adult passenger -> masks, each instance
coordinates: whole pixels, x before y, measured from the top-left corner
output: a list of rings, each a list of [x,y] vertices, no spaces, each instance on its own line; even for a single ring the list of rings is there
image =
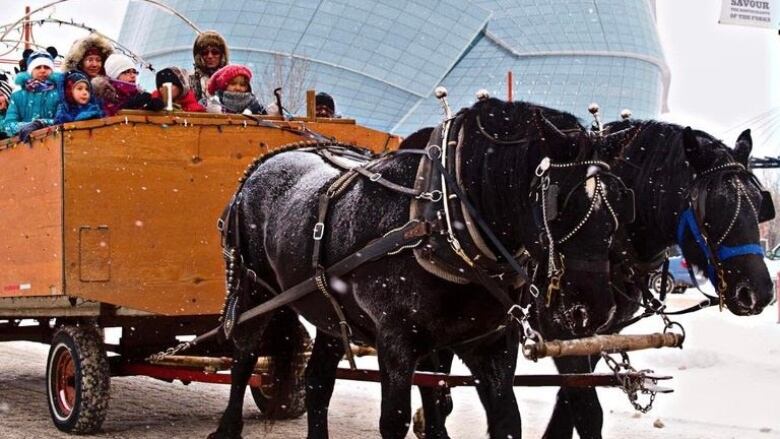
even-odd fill
[[[205,101],[213,95],[208,91],[208,82],[211,76],[219,69],[227,65],[229,54],[227,45],[225,40],[217,31],[204,31],[198,35],[193,46],[194,71],[189,77],[189,87],[195,95],[198,101]]]
[[[336,117],[335,112],[335,103],[333,98],[328,93],[322,92],[318,92],[315,98],[316,112],[316,117],[327,118],[332,118]]]
[[[92,33],[86,37],[75,42],[71,47],[62,65],[62,71],[67,72],[79,70],[85,73],[90,79],[100,76],[105,76],[106,72],[104,66],[107,59],[114,51],[113,46],[109,40],[101,35],[96,33]]]

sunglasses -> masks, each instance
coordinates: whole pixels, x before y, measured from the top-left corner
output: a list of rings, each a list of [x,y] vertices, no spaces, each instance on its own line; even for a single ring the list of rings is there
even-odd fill
[[[206,56],[210,54],[215,55],[221,55],[222,53],[222,51],[218,49],[212,49],[205,49],[200,52],[201,56]]]

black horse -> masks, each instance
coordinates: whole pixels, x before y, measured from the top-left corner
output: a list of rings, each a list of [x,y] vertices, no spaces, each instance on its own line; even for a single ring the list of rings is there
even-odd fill
[[[449,233],[467,237],[478,214],[512,255],[521,255],[524,248],[540,259],[549,259],[566,270],[554,272],[562,288],[550,300],[565,301],[581,311],[579,325],[595,330],[610,324],[615,304],[604,292],[608,287],[608,270],[593,272],[588,265],[606,266],[610,242],[616,227],[616,211],[621,184],[616,178],[600,177],[604,164],[593,160],[592,139],[580,130],[568,136],[554,129],[536,107],[490,99],[460,113],[442,146],[458,145],[450,159],[458,186],[475,208],[463,222],[453,221],[451,229],[441,226],[417,245],[422,255],[456,247],[477,266],[487,252],[495,254],[494,265],[506,265],[497,244],[485,238],[481,245],[456,246],[441,238]],[[404,250],[363,265],[338,279],[328,279],[329,290],[348,321],[353,341],[377,347],[382,393],[380,431],[384,438],[403,438],[409,428],[411,379],[419,358],[441,348],[451,348],[462,358],[478,381],[477,389],[486,411],[490,437],[521,437],[521,424],[512,384],[520,336],[511,323],[518,314],[514,306],[508,310],[488,285],[518,281],[511,273],[478,273],[473,282],[449,282],[423,268],[411,251]],[[270,299],[269,289],[282,291],[311,277],[320,197],[344,174],[316,152],[288,151],[260,161],[237,194],[239,251],[244,264],[271,287],[262,289],[254,283],[241,282],[237,309],[245,309]],[[325,223],[322,265],[326,266],[355,253],[371,241],[410,222],[411,197],[370,180],[381,180],[405,187],[418,187],[418,167],[438,159],[437,147],[428,146],[425,158],[418,154],[390,154],[367,166],[373,178],[357,178],[332,201]],[[277,360],[274,364],[277,394],[292,386],[294,360],[302,346],[296,336],[297,317],[284,308],[274,315],[235,327],[233,338],[235,347],[230,400],[213,438],[240,438],[244,392],[256,361],[259,342],[266,328],[275,327]],[[306,375],[309,438],[328,438],[327,413],[338,364],[345,353],[339,320],[327,295],[316,291],[291,304],[291,308],[318,328]],[[451,216],[465,218],[464,212],[444,211],[444,202],[462,196],[435,197],[436,190],[419,195],[442,223]],[[543,115],[554,120],[576,121],[575,117],[548,109]],[[507,287],[502,291],[513,291],[512,303],[519,303],[518,289]],[[467,267],[453,274],[470,276]],[[549,237],[558,242],[552,252]],[[433,183],[442,178],[433,173]],[[479,246],[484,252],[469,252]]]
[[[752,143],[748,129],[740,135],[733,150],[706,133],[676,125],[652,121],[623,121],[607,125],[604,131],[616,133],[604,136],[600,146],[603,157],[609,158],[613,170],[636,194],[636,220],[617,231],[615,244],[610,252],[611,274],[610,290],[616,304],[616,313],[608,328],[599,332],[615,333],[632,321],[643,301],[653,306],[647,287],[649,274],[660,265],[669,246],[676,244],[680,246],[686,259],[707,273],[720,297],[710,299],[715,303],[721,301],[736,315],[756,315],[771,301],[773,289],[758,241],[758,223],[774,216],[772,201],[763,194],[759,182],[747,169]],[[603,415],[595,390],[562,388],[558,394],[555,408],[544,438],[571,438],[575,427],[581,438],[600,438]],[[447,438],[445,419],[452,407],[448,392],[421,389],[424,412],[426,438]],[[535,326],[547,339],[569,339],[579,335],[546,310],[544,299],[540,297],[534,301]],[[556,358],[555,365],[561,373],[588,373],[594,370],[600,356]],[[440,355],[437,370],[448,373],[452,356]]]
[[[606,125],[606,131],[630,129],[629,134],[605,144],[607,156],[614,156],[613,169],[637,195],[637,219],[619,234],[613,253],[612,289],[618,306],[616,316],[608,332],[617,332],[629,321],[639,308],[643,296],[648,296],[647,285],[649,273],[660,265],[668,246],[679,245],[686,260],[706,273],[719,295],[711,301],[721,302],[735,315],[752,315],[760,313],[772,300],[773,286],[759,243],[759,223],[775,216],[772,200],[764,194],[758,181],[747,167],[752,145],[749,129],[739,136],[733,150],[709,134],[678,125],[653,121],[621,121]],[[571,438],[575,427],[580,438],[601,438],[603,415],[595,389],[560,389],[544,438]],[[601,357],[578,357],[555,359],[556,366],[561,373],[591,372]],[[572,335],[559,331],[551,336],[568,338]]]

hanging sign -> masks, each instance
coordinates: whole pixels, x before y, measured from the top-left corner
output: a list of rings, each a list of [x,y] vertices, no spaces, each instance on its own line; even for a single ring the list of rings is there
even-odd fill
[[[721,14],[719,22],[722,24],[729,24],[749,26],[780,29],[780,0],[722,0],[722,5]]]

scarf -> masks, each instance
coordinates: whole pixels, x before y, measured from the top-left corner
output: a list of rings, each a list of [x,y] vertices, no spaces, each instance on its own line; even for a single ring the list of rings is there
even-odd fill
[[[220,100],[224,110],[224,112],[237,114],[242,112],[249,107],[251,103],[255,100],[255,96],[250,92],[235,92],[223,91],[220,95]]]
[[[50,81],[48,78],[43,81],[31,78],[25,81],[24,87],[26,91],[34,93],[40,92],[44,92],[54,90],[55,86],[54,82]]]

